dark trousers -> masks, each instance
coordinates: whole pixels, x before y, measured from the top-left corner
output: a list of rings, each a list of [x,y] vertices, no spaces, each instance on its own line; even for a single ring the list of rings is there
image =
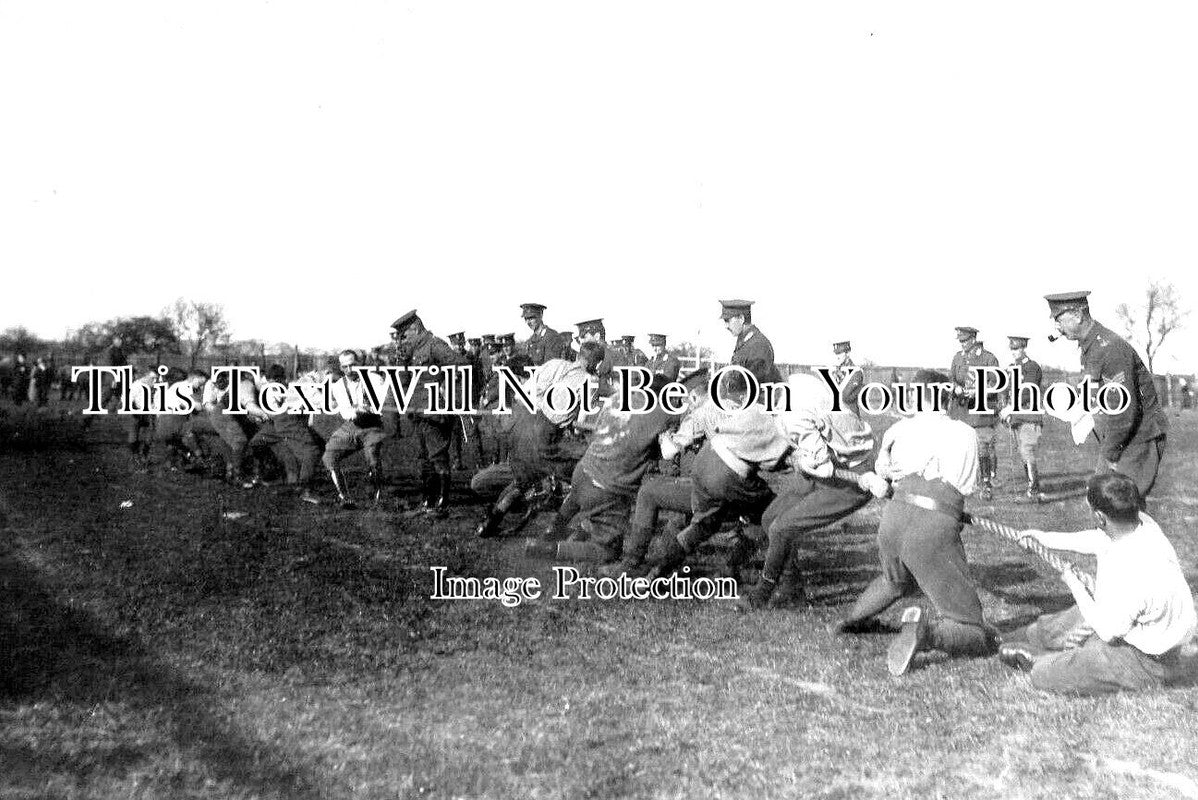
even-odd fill
[[[624,540],[623,552],[625,556],[638,560],[644,560],[657,525],[660,511],[669,511],[686,514],[690,513],[693,484],[691,478],[657,476],[647,478],[642,482],[635,500],[631,530]]]
[[[256,432],[256,427],[245,414],[225,414],[217,410],[208,412],[209,421],[227,448],[227,464],[233,471],[240,471],[245,456],[249,441]]]
[[[939,614],[930,627],[931,646],[954,655],[984,655],[994,652],[994,639],[985,624],[980,600],[968,566],[960,534],[963,526],[959,518],[964,499],[954,488],[940,481],[929,481],[916,476],[906,476],[895,485],[896,493],[905,492],[930,498],[948,509],[949,513],[932,511],[895,499],[885,506],[877,535],[882,574],[867,587],[850,614],[850,620],[865,619],[882,611],[901,598],[922,590]]]
[[[1122,641],[1107,643],[1092,633],[1079,648],[1064,649],[1063,639],[1068,632],[1085,623],[1078,607],[1074,606],[1064,611],[1041,617],[1025,629],[1027,641],[1038,649],[1054,651],[1036,658],[1031,674],[1032,685],[1044,691],[1088,695],[1157,688],[1187,681],[1193,677],[1194,667],[1181,658],[1179,648],[1161,656],[1151,656]]]
[[[1154,486],[1166,447],[1166,436],[1162,435],[1151,440],[1131,443],[1124,449],[1116,468],[1118,472],[1131,478],[1135,481],[1142,499],[1146,499]],[[1105,471],[1105,460],[1100,463],[1100,470]]]
[[[273,417],[259,429],[250,443],[252,449],[269,449],[284,468],[288,483],[297,483],[306,487],[310,486],[315,476],[316,466],[320,459],[322,450],[318,440],[307,424],[305,416],[300,415],[282,414]]]
[[[776,497],[763,514],[762,525],[768,535],[768,545],[762,576],[768,580],[777,581],[790,557],[807,534],[844,518],[868,504],[873,495],[854,484],[834,478],[817,479],[804,475],[796,475],[783,491]]]
[[[773,499],[773,494],[766,483],[755,475],[743,477],[726,465],[709,445],[705,444],[696,458],[692,471],[693,488],[691,500],[692,522],[678,537],[679,543],[688,551],[692,551],[717,533],[726,513],[731,512],[746,514],[752,518],[759,517]]]
[[[322,462],[327,469],[334,470],[342,459],[361,449],[369,470],[379,470],[379,451],[383,442],[388,438],[388,433],[382,425],[375,427],[360,427],[352,420],[346,420],[330,437],[325,446]]]
[[[446,415],[432,415],[418,414],[414,416],[413,422],[419,446],[420,470],[423,479],[436,474],[447,474],[451,473],[450,452],[450,443],[453,427],[458,424],[456,416]]]

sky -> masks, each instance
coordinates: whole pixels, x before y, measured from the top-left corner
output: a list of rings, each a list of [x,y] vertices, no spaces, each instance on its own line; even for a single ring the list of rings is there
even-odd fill
[[[1198,304],[1198,56],[1195,3],[1021,2],[994,3],[422,2],[0,2],[0,329],[19,324],[51,338],[87,321],[157,312],[177,297],[223,303],[235,336],[326,349],[382,343],[392,320],[415,307],[435,334],[526,332],[519,303],[542,302],[553,328],[604,316],[610,336],[663,332],[729,353],[733,342],[719,320],[719,298],[755,299],[754,319],[784,362],[825,362],[835,340],[851,339],[858,362],[947,365],[956,347],[953,326],[972,325],[1005,363],[1006,334],[1033,336],[1030,354],[1050,365],[1077,366],[1076,345],[1052,343],[1044,293],[1089,288],[1094,316],[1115,328],[1114,306],[1139,303],[1150,279],[1174,283],[1188,307]],[[1157,370],[1198,371],[1198,318],[1192,318],[1163,348]]]

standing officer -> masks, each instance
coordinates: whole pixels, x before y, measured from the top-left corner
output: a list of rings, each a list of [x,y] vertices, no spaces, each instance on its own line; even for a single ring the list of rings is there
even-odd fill
[[[610,395],[614,391],[612,373],[614,367],[627,365],[627,361],[621,352],[613,346],[607,343],[604,323],[602,317],[577,323],[578,331],[578,339],[581,345],[590,342],[596,342],[603,347],[603,357],[595,369],[595,374],[597,378],[599,395],[605,397]]]
[[[1037,458],[1038,443],[1041,435],[1043,414],[1039,411],[1022,411],[1015,413],[1010,409],[1014,398],[1009,394],[1011,398],[1000,413],[1000,417],[1010,426],[1026,471],[1028,483],[1026,495],[1029,500],[1037,500],[1040,491]],[[1020,384],[1042,388],[1042,367],[1027,356],[1026,349],[1029,339],[1025,336],[1009,336],[1009,346],[1013,359],[1009,369],[1011,373],[1011,386],[1015,383],[1014,371],[1018,370]],[[1022,398],[1021,406],[1028,407],[1030,398]]]
[[[464,468],[462,457],[462,445],[466,432],[464,420],[453,426],[451,432],[451,438],[452,468],[459,470]],[[464,363],[471,364],[473,373],[473,365],[469,356],[465,332],[461,331],[448,335],[447,341]]]
[[[407,411],[414,424],[420,447],[420,466],[425,510],[438,516],[446,515],[451,485],[451,472],[449,445],[452,428],[458,424],[457,416],[424,413],[428,411],[428,386],[442,397],[446,397],[445,367],[451,368],[466,362],[446,343],[427,330],[414,309],[394,320],[392,327],[406,357],[403,365],[409,369],[417,367],[440,367],[438,375],[424,374]]]
[[[1135,481],[1142,499],[1146,499],[1155,482],[1166,445],[1167,421],[1158,398],[1152,376],[1134,349],[1122,338],[1090,317],[1087,290],[1046,296],[1051,314],[1062,336],[1078,343],[1083,371],[1097,386],[1117,382],[1127,390],[1130,402],[1120,414],[1097,414],[1095,429],[1100,445],[1099,469],[1108,467],[1130,477]]]
[[[721,300],[722,307],[721,317],[730,333],[736,338],[730,364],[741,366],[754,375],[759,384],[782,382],[782,377],[776,366],[773,347],[767,337],[752,323],[750,308],[754,301],[738,300]]]
[[[863,370],[857,368],[851,357],[851,342],[846,340],[833,343],[834,360],[831,370],[832,376],[838,385],[844,384],[840,393],[841,397],[842,409],[860,415],[859,404],[860,395],[865,382]]]
[[[648,363],[648,359],[646,355],[635,346],[635,335],[625,335],[621,337],[622,343],[622,349],[629,365],[638,366],[643,366]]]
[[[978,330],[970,326],[959,326],[955,328],[960,350],[953,356],[950,373],[955,401],[950,413],[950,417],[964,422],[974,429],[978,442],[978,449],[980,487],[979,496],[984,501],[993,500],[993,484],[998,472],[997,455],[995,441],[1000,399],[991,393],[987,393],[987,413],[974,413],[971,409],[975,408],[983,388],[978,385],[975,367],[998,367],[999,363],[996,357],[977,340]]]
[[[547,306],[537,303],[525,303],[521,305],[523,319],[530,329],[531,334],[524,344],[524,349],[533,366],[539,366],[552,359],[563,357],[561,339],[557,331],[546,326],[542,318]]]
[[[667,338],[665,334],[658,334],[650,333],[649,338],[650,344],[654,352],[653,357],[648,360],[646,366],[652,373],[665,375],[668,380],[672,382],[677,380],[681,366],[679,359],[668,352],[666,348]]]

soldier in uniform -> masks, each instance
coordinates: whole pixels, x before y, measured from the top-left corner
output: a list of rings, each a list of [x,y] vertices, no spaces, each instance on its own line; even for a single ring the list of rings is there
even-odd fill
[[[865,382],[864,371],[857,368],[851,357],[851,342],[846,340],[833,343],[834,362],[830,368],[832,376],[838,385],[843,384],[841,394],[842,409],[860,415],[859,402],[860,395]]]
[[[959,326],[955,328],[960,349],[952,359],[950,374],[955,400],[950,413],[950,417],[964,422],[974,429],[978,440],[979,475],[980,483],[979,497],[984,501],[993,500],[993,484],[998,472],[997,453],[995,443],[1000,398],[987,393],[987,413],[975,413],[971,411],[979,401],[979,395],[984,387],[978,385],[975,367],[998,367],[999,363],[996,357],[977,340],[978,329],[968,326]]]
[[[607,344],[605,328],[602,317],[577,323],[578,333],[578,339],[581,345],[590,342],[598,342],[603,348],[603,356],[595,371],[598,382],[599,394],[602,398],[611,395],[614,389],[612,374],[614,366],[622,366],[627,364],[625,357],[614,346]]]
[[[447,513],[451,484],[451,467],[449,453],[449,444],[452,428],[458,425],[457,416],[424,413],[428,410],[427,386],[433,385],[443,397],[445,392],[444,369],[435,377],[426,373],[413,397],[407,413],[413,422],[420,446],[420,465],[423,493],[423,508],[434,515],[443,516]],[[414,309],[392,322],[394,336],[398,337],[406,357],[403,366],[408,368],[437,366],[441,368],[458,366],[465,363],[461,356],[446,343],[427,330]],[[515,334],[509,334],[513,343]]]
[[[635,346],[635,335],[625,335],[621,337],[622,351],[629,365],[638,366],[645,366],[648,362],[647,356]]]
[[[470,442],[475,454],[476,467],[480,468],[485,465],[485,454],[482,441],[479,412],[482,406],[482,399],[489,377],[490,357],[482,353],[481,338],[468,338],[464,356],[471,369],[471,406],[477,411],[461,418],[464,435]],[[459,448],[457,462],[461,462]]]
[[[576,358],[577,352],[574,348],[574,335],[567,331],[559,332],[559,336],[561,343],[561,358],[568,361]]]
[[[759,384],[782,382],[782,377],[776,366],[773,347],[767,337],[752,323],[750,308],[754,301],[738,300],[721,300],[722,307],[721,316],[729,332],[736,337],[730,364],[741,366],[754,375]]]
[[[546,326],[542,318],[547,306],[537,303],[525,303],[521,305],[523,319],[532,333],[524,343],[524,352],[530,360],[533,366],[539,366],[552,359],[563,358],[563,352],[561,338],[557,331]]]
[[[659,334],[649,333],[650,344],[654,351],[653,357],[647,360],[646,366],[652,373],[664,375],[670,381],[677,381],[681,365],[679,359],[668,352],[666,348],[667,338],[665,334]]]
[[[1037,499],[1040,491],[1037,452],[1042,429],[1043,412],[1029,410],[1016,413],[1012,411],[1013,396],[1008,392],[1009,401],[1000,412],[1000,416],[1011,429],[1023,462],[1028,482],[1026,495],[1029,500]],[[1010,380],[1013,387],[1015,380],[1014,372],[1018,368],[1020,384],[1042,388],[1042,367],[1027,355],[1028,336],[1008,336],[1013,360],[1009,368],[1012,373]],[[1030,398],[1022,398],[1021,405],[1025,407],[1029,404]]]
[[[462,457],[462,445],[466,431],[462,421],[452,426],[450,446],[452,457],[452,469],[459,470],[464,468]],[[464,363],[472,364],[469,354],[464,330],[448,335],[447,341]]]
[[[1166,445],[1167,420],[1159,401],[1152,376],[1135,350],[1122,338],[1090,317],[1087,291],[1046,295],[1052,317],[1062,336],[1078,343],[1083,371],[1095,385],[1118,383],[1128,391],[1129,403],[1120,414],[1097,414],[1095,429],[1100,445],[1099,469],[1110,468],[1130,477],[1135,481],[1142,500],[1146,499],[1155,482]]]
[[[16,354],[13,367],[11,394],[14,404],[19,406],[24,404],[28,395],[30,384],[30,368],[25,353]]]

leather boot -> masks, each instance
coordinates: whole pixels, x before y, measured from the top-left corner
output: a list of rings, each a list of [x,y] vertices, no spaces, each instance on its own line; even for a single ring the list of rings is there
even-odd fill
[[[689,553],[679,542],[676,538],[672,537],[666,540],[665,550],[660,557],[650,573],[650,578],[667,577],[684,565]]]
[[[1028,483],[1027,496],[1034,499],[1040,492],[1039,478],[1037,464],[1030,462],[1025,465],[1028,477]]]
[[[499,535],[505,515],[505,512],[492,505],[488,510],[484,519],[476,526],[475,533],[479,538],[494,538]]]
[[[600,567],[598,571],[601,577],[616,578],[623,574],[627,574],[631,577],[640,577],[648,571],[645,565],[645,556],[652,539],[653,531],[642,524],[634,524],[631,531],[625,536],[622,555],[619,561]]]
[[[452,480],[451,473],[445,472],[436,474],[432,483],[432,502],[430,511],[431,515],[440,518],[447,517]]]
[[[763,575],[755,586],[743,595],[738,596],[736,606],[738,611],[749,611],[758,610],[766,607],[775,591],[777,583]]]
[[[422,494],[421,509],[426,512],[431,510],[435,503],[436,493],[436,476],[432,474],[423,474],[421,480],[421,490]]]
[[[738,535],[729,551],[725,564],[718,577],[730,577],[740,582],[740,569],[749,559],[755,549],[755,542],[743,535]]]
[[[347,510],[356,508],[356,504],[350,499],[346,479],[340,469],[335,468],[328,471],[337,493],[338,501],[340,507]]]
[[[372,489],[372,502],[377,505],[382,500],[383,486],[383,481],[380,472],[377,468],[372,468],[368,470],[368,480]]]
[[[787,608],[806,603],[808,598],[801,580],[801,573],[797,566],[792,563],[788,563],[778,582],[776,590],[769,599],[768,608]]]

